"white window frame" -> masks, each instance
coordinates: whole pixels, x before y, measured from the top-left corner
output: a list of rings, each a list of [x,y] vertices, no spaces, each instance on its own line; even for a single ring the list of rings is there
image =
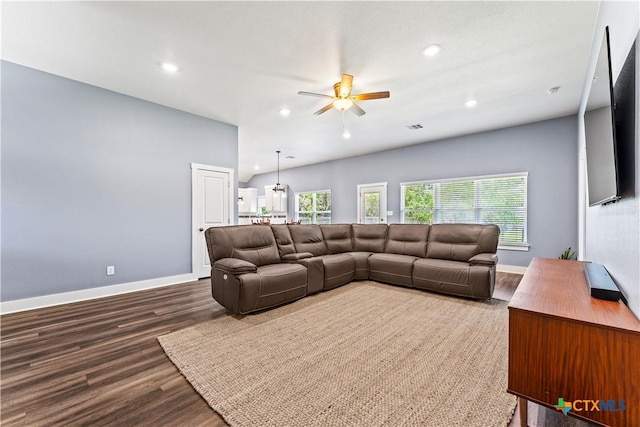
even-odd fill
[[[332,221],[332,214],[331,210],[327,211],[317,211],[316,198],[318,193],[329,193],[329,198],[332,203],[332,193],[330,189],[326,190],[320,190],[299,192],[295,193],[295,215],[296,221],[300,221],[299,195],[312,194],[312,211],[304,211],[304,213],[310,213],[312,220],[311,224],[317,224],[317,214],[329,214],[330,224]]]
[[[480,180],[489,179],[495,179],[515,177],[523,177],[527,179],[527,188],[525,188],[525,196],[524,207],[526,214],[523,233],[524,235],[524,243],[519,243],[499,242],[498,249],[518,251],[529,251],[528,232],[528,172],[519,172],[517,173],[511,173],[488,175],[454,178],[427,180],[404,182],[400,183],[401,196],[400,203],[400,222],[405,224],[405,209],[404,205],[405,195],[405,186],[420,184],[434,184],[434,205],[439,206],[439,192],[441,183],[468,181],[474,181],[475,188],[474,195],[476,198],[476,206],[479,206],[478,199],[479,195],[478,188]],[[476,223],[481,223],[480,218],[481,208],[476,207]],[[436,209],[433,224],[439,223],[438,217],[439,209]]]

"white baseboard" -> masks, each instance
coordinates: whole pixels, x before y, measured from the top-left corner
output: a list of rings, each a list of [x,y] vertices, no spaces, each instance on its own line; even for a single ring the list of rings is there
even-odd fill
[[[526,272],[527,267],[498,264],[496,267],[497,271],[506,273],[523,274]]]
[[[128,293],[143,290],[162,287],[197,280],[193,273],[186,274],[119,284],[55,294],[10,301],[0,302],[0,313],[5,314],[30,310],[52,306],[94,299]]]
[[[42,296],[3,302],[0,303],[0,314],[6,314],[65,304],[111,296],[143,290],[167,286],[193,281],[198,279],[192,274],[179,275],[133,282],[68,292]],[[527,267],[498,264],[496,270],[502,272],[520,274],[524,274]]]

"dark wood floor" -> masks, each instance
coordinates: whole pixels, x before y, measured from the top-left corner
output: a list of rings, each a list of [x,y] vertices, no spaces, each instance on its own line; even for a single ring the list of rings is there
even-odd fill
[[[157,342],[155,337],[226,314],[224,309],[211,298],[208,279],[191,283],[2,316],[1,321],[1,353],[0,420],[2,425],[188,425],[225,425],[221,419],[191,387],[168,359]]]
[[[208,279],[189,283],[66,305],[0,316],[0,345],[0,423],[5,426],[14,425],[187,425],[225,426],[224,422],[191,387],[166,356],[156,340],[158,336],[226,314],[224,309],[211,298]],[[521,279],[521,275],[498,273],[494,297],[509,300]]]

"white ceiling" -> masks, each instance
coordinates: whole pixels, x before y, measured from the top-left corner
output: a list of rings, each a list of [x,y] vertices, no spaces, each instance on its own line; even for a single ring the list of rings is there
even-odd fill
[[[246,182],[253,174],[276,170],[276,150],[282,150],[281,169],[577,113],[587,67],[599,2],[365,2],[6,2],[2,2],[2,59],[239,126],[239,179]],[[342,139],[342,113],[334,109],[317,117],[312,114],[328,103],[326,99],[296,95],[299,90],[331,94],[342,73],[354,74],[353,93],[389,90],[392,97],[358,104],[368,113],[360,118],[348,111],[343,118],[353,137]],[[433,58],[424,57],[421,49],[432,43],[442,44],[442,51]],[[162,61],[176,62],[182,69],[170,76],[159,65]],[[465,108],[464,102],[472,98],[479,100],[476,109]],[[278,113],[284,106],[292,111],[288,118]],[[552,96],[546,91],[554,85],[562,88]],[[405,126],[421,123],[424,129],[410,130]]]

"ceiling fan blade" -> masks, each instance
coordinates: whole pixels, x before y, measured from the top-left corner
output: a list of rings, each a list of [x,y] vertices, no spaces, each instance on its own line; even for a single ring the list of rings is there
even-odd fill
[[[367,113],[360,107],[356,104],[354,103],[350,109],[355,114],[358,116],[362,116],[363,115]]]
[[[299,95],[312,96],[326,98],[330,99],[334,99],[334,97],[329,95],[316,93],[301,91],[298,92]]]
[[[347,97],[350,95],[352,87],[353,76],[348,74],[342,74],[342,79],[340,83],[340,97]]]
[[[382,92],[378,92],[366,93],[354,95],[350,98],[356,101],[361,101],[368,100],[385,98],[389,98],[390,96],[390,92],[388,91],[384,91]]]
[[[319,115],[333,108],[333,103],[331,103],[319,110],[314,113],[314,115]]]

